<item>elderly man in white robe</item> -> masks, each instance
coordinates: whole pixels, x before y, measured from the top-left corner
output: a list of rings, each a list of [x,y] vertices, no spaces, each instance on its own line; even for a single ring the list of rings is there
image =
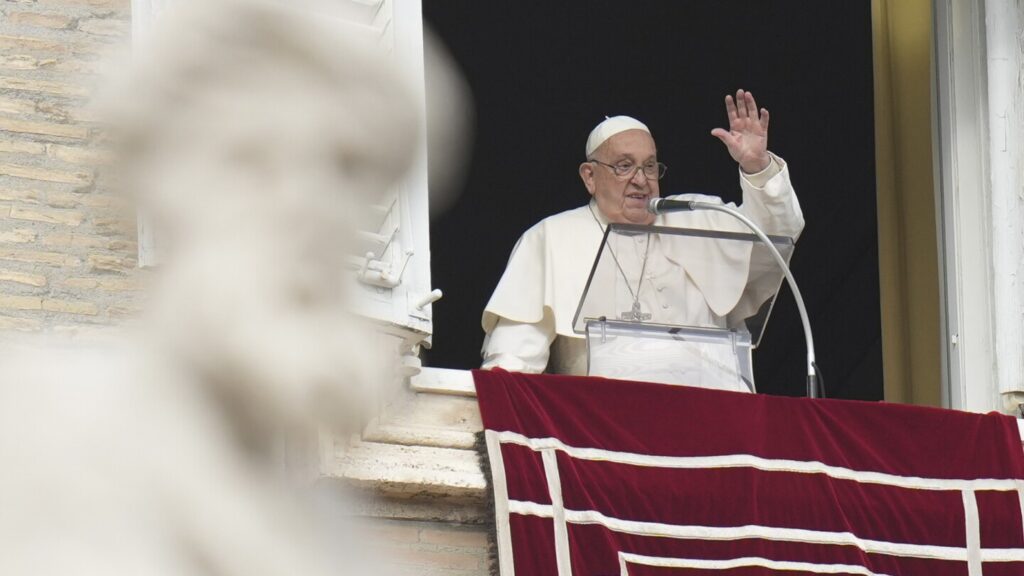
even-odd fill
[[[738,222],[723,213],[702,211],[654,215],[647,210],[649,201],[660,196],[659,182],[667,167],[658,161],[655,142],[648,127],[634,118],[618,116],[604,120],[591,132],[586,145],[586,159],[579,167],[579,174],[591,198],[587,205],[546,218],[525,232],[515,246],[506,269],[483,314],[483,368],[499,367],[510,371],[583,375],[587,373],[586,340],[573,330],[573,318],[608,223],[746,231]],[[741,90],[724,98],[730,129],[716,128],[710,133],[724,144],[738,165],[743,202],[738,209],[768,233],[796,239],[805,224],[785,161],[768,151],[769,111],[758,108],[752,93]],[[649,235],[642,256],[653,277],[662,276],[646,294],[635,294],[637,307],[657,308],[662,321],[693,326],[726,328],[726,316],[737,306],[747,280],[751,254],[712,250],[704,265],[680,264],[660,245],[652,245]],[[707,277],[732,268],[738,289],[716,290]],[[721,198],[688,194],[677,198],[722,203]]]

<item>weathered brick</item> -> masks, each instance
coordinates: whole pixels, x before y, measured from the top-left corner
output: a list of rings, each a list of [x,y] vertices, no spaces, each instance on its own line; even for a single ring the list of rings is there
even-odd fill
[[[31,204],[39,204],[44,194],[36,190],[13,189],[7,188],[0,188],[0,201],[14,201]]]
[[[419,539],[419,529],[415,526],[392,524],[379,524],[369,528],[373,540],[379,542],[402,543],[417,543]]]
[[[18,153],[38,155],[46,151],[46,145],[36,142],[13,140],[0,140],[0,152],[7,153]]]
[[[68,72],[80,74],[98,74],[110,71],[111,67],[109,62],[104,59],[86,59],[66,57],[60,57],[55,59],[43,60],[40,61],[40,68],[62,72]]]
[[[63,52],[67,50],[67,43],[53,40],[22,36],[0,35],[0,50],[21,50],[45,52]]]
[[[484,548],[488,546],[487,536],[485,532],[478,530],[459,529],[443,530],[423,529],[420,534],[420,542],[441,546],[473,548]]]
[[[0,260],[8,260],[22,262],[60,266],[77,266],[82,263],[78,258],[59,252],[34,251],[30,250],[12,249],[0,247]]]
[[[93,220],[93,228],[95,233],[103,235],[128,234],[134,232],[135,228],[135,224],[124,219],[113,217],[95,217]]]
[[[125,318],[136,317],[141,313],[141,309],[135,306],[123,305],[115,305],[107,308],[106,312],[109,317],[116,318]]]
[[[80,185],[89,185],[92,181],[92,175],[85,172],[71,172],[38,167],[12,164],[0,164],[0,175],[3,175],[25,179]]]
[[[42,329],[42,323],[39,319],[31,318],[19,318],[0,315],[0,330],[35,331]]]
[[[93,166],[100,165],[109,163],[113,157],[112,153],[108,150],[55,144],[50,144],[46,146],[46,150],[49,156],[65,162]]]
[[[135,258],[110,255],[94,254],[88,256],[88,262],[91,268],[98,271],[125,273],[136,268],[137,264]]]
[[[35,101],[17,98],[0,97],[0,113],[13,114],[17,115],[35,113],[36,107]]]
[[[108,55],[119,46],[108,39],[99,39],[91,35],[81,34],[66,36],[59,39],[38,36],[30,32],[28,35],[14,34],[0,34],[0,51],[37,54],[52,57],[64,55],[72,55],[99,56]]]
[[[82,6],[97,9],[103,12],[118,12],[125,13],[129,10],[130,0],[35,0],[40,5],[46,6],[53,5],[61,7],[74,6]]]
[[[392,554],[392,558],[397,562],[416,565],[425,569],[436,568],[455,570],[472,570],[480,568],[480,558],[476,555],[427,549],[409,549],[405,550],[395,550]]]
[[[39,297],[4,294],[0,294],[0,308],[22,310],[40,310],[42,307],[42,299]]]
[[[116,246],[115,241],[104,237],[84,234],[70,233],[64,234],[58,233],[44,234],[40,239],[41,243],[48,246],[70,247],[91,249],[98,248],[113,250],[112,245]]]
[[[7,55],[0,55],[0,68],[11,70],[34,70],[51,66],[56,63],[56,59],[48,58],[41,59],[25,54],[9,54]]]
[[[68,28],[73,21],[70,17],[60,14],[54,13],[22,12],[12,11],[7,13],[6,22],[11,25],[18,26],[26,26],[47,28],[58,30]]]
[[[63,192],[46,194],[45,204],[52,208],[62,208],[66,209],[73,208],[77,208],[81,206],[80,198],[79,194]]]
[[[100,39],[90,36],[90,41],[83,41],[79,39],[71,42],[68,51],[68,53],[76,57],[85,58],[103,59],[112,56],[122,48],[122,44],[115,42],[111,42],[109,38]]]
[[[47,278],[43,275],[0,269],[0,281],[12,282],[29,286],[38,287],[46,286],[47,282]]]
[[[137,243],[133,241],[122,239],[115,239],[108,241],[105,245],[106,249],[119,252],[129,252],[136,253],[138,247]]]
[[[91,277],[72,277],[63,281],[63,286],[75,289],[94,289],[98,287],[98,279]]]
[[[40,244],[50,247],[70,247],[73,237],[73,235],[69,233],[49,233],[43,235],[39,240]]]
[[[15,243],[26,243],[36,241],[37,235],[34,230],[23,228],[16,228],[11,230],[0,231],[0,242]]]
[[[92,18],[81,20],[78,25],[78,30],[95,35],[109,37],[122,37],[126,35],[128,31],[128,23],[122,20],[106,18]]]
[[[0,117],[0,131],[4,131],[49,136],[54,136],[75,139],[86,139],[89,135],[89,131],[87,127],[76,125],[61,124],[45,122],[27,121],[4,117]]]
[[[15,90],[43,93],[71,97],[84,97],[88,95],[90,90],[84,86],[46,80],[17,77],[4,76],[0,76],[0,89]]]
[[[73,277],[66,279],[63,283],[64,286],[77,289],[97,289],[116,292],[127,291],[136,291],[141,289],[140,281],[133,277]]]
[[[122,202],[108,192],[112,183],[96,182],[95,168],[112,162],[112,152],[86,142],[102,142],[104,126],[97,109],[86,104],[107,64],[106,56],[123,49],[124,43],[113,41],[130,34],[130,0],[4,0],[0,5],[0,81],[0,221],[8,224],[0,229],[0,284],[13,292],[0,306],[27,312],[0,315],[0,329],[65,331],[74,334],[97,331],[93,317],[104,323],[138,313],[134,292],[142,288],[136,273],[135,219],[120,210]],[[46,290],[53,284],[59,292],[31,297],[29,292]],[[91,294],[103,300],[78,299],[79,294]],[[38,314],[41,310],[57,313],[54,317]]]
[[[85,216],[81,211],[54,209],[16,204],[11,207],[10,214],[10,218],[14,219],[35,221],[70,226],[79,226],[84,220]]]
[[[90,302],[86,302],[54,299],[43,299],[41,303],[43,310],[52,312],[65,313],[80,315],[87,315],[94,316],[98,314],[98,309],[96,305]]]
[[[75,122],[69,109],[66,105],[49,101],[37,103],[37,110],[38,114],[45,116],[57,122],[66,124]]]

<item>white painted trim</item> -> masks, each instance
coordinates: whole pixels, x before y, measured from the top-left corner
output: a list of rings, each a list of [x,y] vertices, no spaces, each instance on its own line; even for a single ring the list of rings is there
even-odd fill
[[[1018,280],[1024,276],[1024,200],[1021,196],[1021,170],[1024,157],[1021,153],[1019,132],[1024,124],[1021,116],[1024,111],[1024,89],[1020,86],[1021,64],[1020,23],[1024,13],[1019,0],[985,0],[986,45],[989,142],[988,153],[992,220],[989,228],[992,239],[992,286],[996,384],[1001,395],[1024,391],[1024,285]],[[1016,406],[1005,406],[1015,410]]]
[[[572,576],[569,541],[565,510],[563,502],[561,484],[557,461],[557,452],[551,448],[541,453],[546,480],[552,504],[552,511],[554,526],[554,544],[558,576]]]
[[[500,576],[515,576],[513,551],[512,547],[509,522],[509,501],[501,444],[496,433],[491,430],[485,430],[485,439],[488,452],[494,496],[495,506],[496,534]]]
[[[964,505],[966,551],[969,576],[982,576],[982,564],[980,534],[980,521],[977,503],[974,491],[970,490],[962,490],[962,497]]]
[[[413,135],[416,143],[416,154],[405,180],[400,185],[401,192],[399,197],[402,220],[399,233],[402,246],[413,250],[401,284],[392,294],[399,308],[397,323],[428,335],[432,333],[432,304],[428,303],[421,308],[416,307],[433,289],[431,278],[429,192],[426,114],[427,116],[423,19],[421,0],[393,0],[391,24],[396,64],[414,92],[419,125],[417,134]]]
[[[950,408],[984,412],[1000,409],[993,341],[994,327],[992,296],[992,271],[990,195],[987,173],[988,143],[984,18],[982,4],[973,0],[935,0],[935,121],[936,189],[940,254],[943,373],[943,404]]]
[[[488,430],[488,434],[493,434],[500,443],[516,444],[540,451],[553,448],[580,460],[605,461],[639,466],[680,469],[753,468],[757,470],[814,474],[823,474],[832,478],[871,484],[878,484],[911,489],[948,491],[969,490],[1013,491],[1024,489],[1024,480],[1010,479],[983,479],[965,480],[911,477],[868,471],[859,471],[848,468],[828,465],[820,462],[762,458],[757,456],[742,454],[715,456],[689,457],[661,456],[569,446],[556,438],[530,438],[511,431],[497,432]]]
[[[823,564],[787,561],[779,561],[756,557],[749,557],[724,560],[717,560],[652,557],[629,553],[619,552],[620,566],[622,576],[628,576],[627,564],[634,564],[657,567],[701,569],[699,570],[725,570],[737,568],[755,566],[777,571],[799,571],[823,574],[859,574],[863,576],[889,576],[886,574],[873,572],[863,566],[834,564]]]

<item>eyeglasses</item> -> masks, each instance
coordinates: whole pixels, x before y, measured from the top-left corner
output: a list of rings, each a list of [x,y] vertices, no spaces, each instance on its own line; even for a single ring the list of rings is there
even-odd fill
[[[659,180],[664,177],[668,167],[663,163],[659,162],[640,165],[634,164],[630,162],[622,162],[615,164],[608,164],[591,158],[589,161],[610,168],[617,177],[624,180],[628,180],[633,178],[638,170],[642,170],[646,178],[653,180]]]

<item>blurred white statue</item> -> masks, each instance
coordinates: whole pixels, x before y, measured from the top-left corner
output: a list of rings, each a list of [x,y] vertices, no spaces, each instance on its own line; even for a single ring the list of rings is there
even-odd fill
[[[228,576],[365,574],[368,568],[324,554],[325,535],[308,506],[289,492],[277,473],[273,439],[325,425],[341,431],[359,424],[360,385],[389,375],[373,373],[387,362],[374,357],[370,338],[346,311],[345,249],[364,209],[400,178],[412,159],[418,120],[406,86],[386,62],[350,34],[301,9],[300,2],[276,3],[253,0],[201,0],[177,3],[163,14],[148,46],[142,47],[133,76],[114,106],[124,156],[121,175],[160,233],[161,260],[143,322],[109,344],[87,346],[55,343],[5,347],[0,353],[0,574],[6,576],[64,574],[88,576],[187,574]],[[342,556],[352,553],[333,531],[331,545]]]

